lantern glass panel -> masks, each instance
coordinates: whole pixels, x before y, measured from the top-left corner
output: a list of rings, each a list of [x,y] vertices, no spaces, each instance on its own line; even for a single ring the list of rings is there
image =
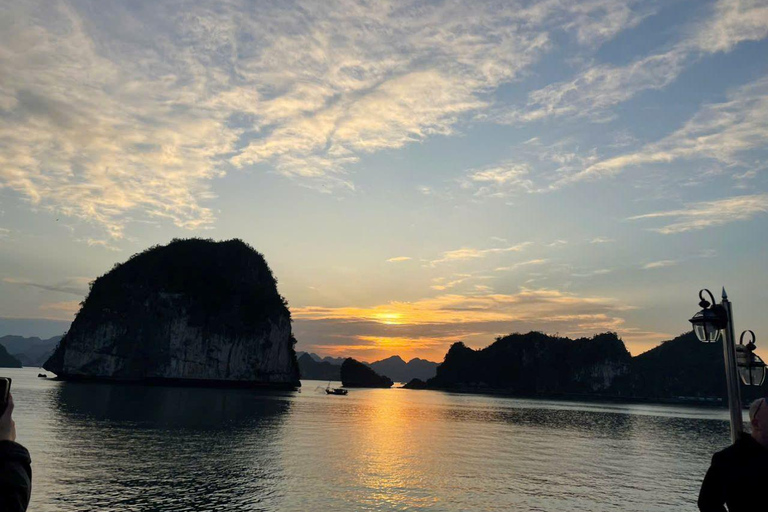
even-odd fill
[[[756,386],[761,386],[765,379],[766,373],[766,369],[764,365],[752,365],[748,366],[739,366],[739,373],[742,381],[745,385]]]
[[[710,343],[718,341],[720,337],[720,329],[716,328],[712,320],[715,320],[705,313],[705,311],[701,311],[694,316],[691,321],[693,325],[694,331],[698,339],[703,342]]]

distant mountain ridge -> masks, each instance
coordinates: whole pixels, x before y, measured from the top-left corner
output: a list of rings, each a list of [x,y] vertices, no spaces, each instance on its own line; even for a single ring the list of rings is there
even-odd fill
[[[23,364],[19,360],[7,352],[7,351],[4,347],[0,345],[0,368],[21,368]]]
[[[433,362],[418,358],[415,358],[406,363],[403,359],[398,356],[391,356],[391,357],[369,364],[370,367],[379,374],[385,375],[397,382],[408,382],[415,378],[426,380],[435,376],[437,371],[438,363]]]
[[[40,367],[55,350],[62,336],[56,336],[46,339],[41,339],[38,337],[26,337],[11,335],[0,337],[0,345],[4,346],[10,354],[20,361],[23,366]]]
[[[379,374],[385,376],[396,382],[407,382],[415,378],[426,380],[435,376],[438,363],[415,357],[406,363],[400,356],[395,355],[385,359],[371,363],[361,362]],[[340,380],[340,369],[346,358],[321,357],[315,353],[297,352],[301,375],[303,379],[325,380]]]
[[[302,379],[339,381],[341,365],[332,364],[329,362],[316,359],[310,354],[306,353],[302,353],[298,358],[299,371]]]

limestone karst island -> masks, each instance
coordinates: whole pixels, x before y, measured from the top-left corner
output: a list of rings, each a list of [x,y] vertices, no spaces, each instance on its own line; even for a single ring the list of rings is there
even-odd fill
[[[278,292],[275,278],[263,256],[240,240],[220,242],[192,239],[174,241],[165,246],[154,247],[132,257],[95,280],[73,323],[44,367],[64,380],[105,380],[152,383],[165,382],[293,388],[299,386],[299,371],[291,328],[291,318],[286,302]]]

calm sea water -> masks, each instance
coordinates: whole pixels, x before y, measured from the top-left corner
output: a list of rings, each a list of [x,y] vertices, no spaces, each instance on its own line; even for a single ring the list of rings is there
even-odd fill
[[[348,397],[324,395],[325,382],[305,381],[300,393],[262,393],[234,390],[64,383],[37,378],[36,369],[0,370],[0,375],[12,377],[19,441],[29,448],[33,459],[33,511],[246,511],[467,510],[614,511],[694,510],[699,485],[713,452],[730,443],[726,410],[677,406],[603,404],[530,400],[407,390],[350,390]]]

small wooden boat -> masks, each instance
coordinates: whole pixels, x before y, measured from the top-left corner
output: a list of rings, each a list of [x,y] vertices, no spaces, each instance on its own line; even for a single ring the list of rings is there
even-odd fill
[[[333,395],[339,395],[343,396],[348,394],[348,390],[341,388],[331,388],[330,385],[330,380],[329,383],[325,390],[326,394]]]

